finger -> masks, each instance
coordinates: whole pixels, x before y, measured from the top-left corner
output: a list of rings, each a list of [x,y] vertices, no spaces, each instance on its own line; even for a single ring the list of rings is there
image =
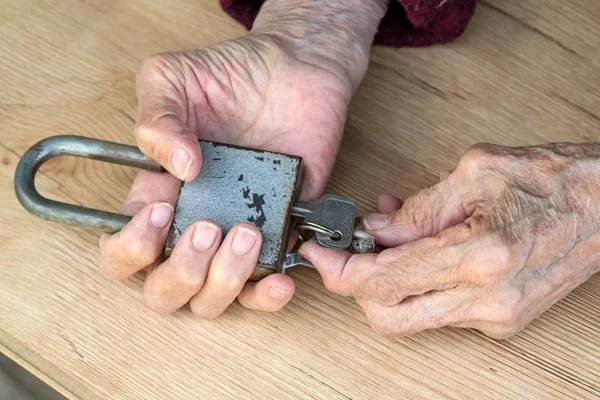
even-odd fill
[[[208,319],[215,318],[224,312],[240,293],[244,285],[251,275],[256,266],[262,242],[260,231],[251,224],[243,223],[234,227],[227,235],[211,264],[206,281],[200,292],[190,299],[190,306],[195,315]]]
[[[436,235],[443,230],[465,220],[467,216],[459,192],[456,188],[457,182],[451,177],[430,188],[422,190],[407,199],[399,210],[393,213],[375,213],[366,215],[362,222],[367,231],[377,238],[379,244],[388,247],[393,247],[422,238]]]
[[[187,303],[191,297],[200,291],[205,280],[210,265],[221,241],[221,229],[215,222],[208,220],[200,220],[187,228],[179,240],[170,257],[149,274],[144,285],[144,302],[151,309],[162,314],[167,314],[175,311]]]
[[[380,213],[388,214],[396,211],[401,208],[403,203],[402,200],[389,193],[384,193],[379,196],[378,201],[378,209]]]
[[[295,286],[291,277],[283,274],[274,274],[265,278],[258,282],[247,283],[239,294],[238,299],[241,305],[247,308],[256,310],[272,312],[278,311],[284,307],[292,298],[295,290]]]
[[[403,336],[429,329],[435,329],[450,325],[460,324],[464,319],[469,306],[470,298],[470,292],[462,290],[451,290],[449,291],[431,291],[422,295],[409,297],[399,304],[391,306],[383,306],[369,300],[357,299],[357,301],[365,311],[370,324],[376,332],[382,335],[392,337]]]
[[[121,214],[132,216],[134,215],[149,203],[157,201],[169,202],[171,205],[175,205],[181,185],[181,181],[166,172],[160,173],[142,170],[137,175],[133,183],[127,198],[120,210]]]
[[[297,231],[295,229],[290,235],[287,246],[286,253],[286,254],[292,252],[293,252],[293,250],[297,244],[299,237],[299,235]]]
[[[167,202],[153,202],[143,207],[121,231],[111,235],[106,234],[101,237],[99,265],[102,270],[114,279],[123,279],[153,263],[162,253],[173,215],[173,206]]]
[[[360,282],[353,282],[346,273],[354,264],[360,264],[362,269],[369,269],[372,271],[379,267],[376,264],[376,254],[371,253],[363,254],[353,254],[347,251],[337,250],[324,247],[320,245],[315,241],[307,241],[301,245],[298,252],[301,256],[312,262],[315,267],[321,276],[325,287],[330,291],[343,296],[349,296],[356,295],[359,291],[358,286],[360,286]]]
[[[145,61],[137,75],[136,84],[138,100],[138,117],[136,123],[136,136],[138,145],[144,153],[158,162],[172,174],[182,180],[189,181],[196,177],[200,169],[202,160],[199,144],[196,135],[186,126],[188,105],[185,87],[185,77],[176,54],[163,54],[152,57]]]
[[[312,241],[303,244],[300,249],[300,253],[314,264],[321,275],[327,289],[340,295],[359,297],[372,300],[380,304],[388,305],[397,304],[407,297],[424,293],[433,290],[442,290],[456,286],[463,278],[459,265],[465,251],[462,247],[442,247],[442,238],[426,238],[397,248],[385,250],[379,254],[352,254],[348,252],[325,248]]]

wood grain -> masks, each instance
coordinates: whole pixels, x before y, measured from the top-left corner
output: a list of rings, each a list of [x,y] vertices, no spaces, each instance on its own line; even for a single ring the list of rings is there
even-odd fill
[[[369,329],[357,304],[326,292],[316,272],[304,269],[294,271],[298,295],[284,311],[273,315],[247,311],[236,305],[217,321],[199,321],[187,308],[165,318],[146,311],[141,301],[142,274],[120,283],[110,280],[96,268],[98,234],[48,223],[27,214],[17,202],[12,189],[14,170],[20,156],[32,143],[51,135],[70,133],[133,144],[132,128],[135,115],[134,73],[142,60],[153,53],[194,48],[243,34],[243,30],[221,12],[215,0],[142,1],[4,0],[0,16],[0,204],[0,268],[0,340],[7,353],[46,377],[71,398],[98,399],[277,398],[364,399],[403,398],[496,399],[598,398],[600,394],[600,276],[593,277],[513,339],[497,342],[471,330],[443,329],[396,340],[380,338]],[[435,183],[441,171],[451,169],[467,146],[480,141],[517,145],[556,141],[597,141],[600,137],[600,2],[583,0],[483,0],[465,35],[453,45],[421,49],[374,48],[370,69],[351,106],[347,130],[329,190],[356,198],[361,212],[372,209],[378,193],[388,190],[405,198],[416,189]],[[46,164],[37,179],[38,189],[52,198],[115,211],[124,199],[135,173],[133,169],[64,157]]]

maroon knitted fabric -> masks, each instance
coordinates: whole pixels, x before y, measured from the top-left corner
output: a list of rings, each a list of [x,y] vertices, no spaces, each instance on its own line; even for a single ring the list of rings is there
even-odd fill
[[[477,0],[390,0],[390,6],[379,27],[378,32],[375,37],[374,43],[384,45],[399,47],[409,46],[416,47],[449,42],[457,38],[462,34],[474,12]],[[257,15],[264,0],[219,0],[224,11],[249,29]]]

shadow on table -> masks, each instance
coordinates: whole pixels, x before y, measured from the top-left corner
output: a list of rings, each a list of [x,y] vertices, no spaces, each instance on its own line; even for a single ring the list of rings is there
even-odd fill
[[[0,399],[21,400],[65,400],[65,397],[60,394],[3,354],[0,354]]]

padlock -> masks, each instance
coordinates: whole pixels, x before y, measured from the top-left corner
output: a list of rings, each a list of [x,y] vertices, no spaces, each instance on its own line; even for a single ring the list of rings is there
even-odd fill
[[[341,249],[350,247],[355,216],[355,205],[351,199],[330,195],[313,202],[296,202],[302,181],[302,161],[301,157],[207,141],[200,141],[203,157],[202,169],[195,180],[182,183],[165,249],[167,258],[184,230],[195,221],[206,218],[213,220],[221,226],[224,235],[239,222],[250,222],[261,230],[263,241],[256,269],[250,279],[257,280],[290,266],[311,264],[296,255],[286,255],[289,237],[294,228],[311,230],[316,233],[316,238],[321,245]],[[56,136],[41,141],[28,150],[20,160],[15,173],[15,191],[20,202],[30,212],[47,220],[112,233],[121,230],[132,217],[55,201],[42,197],[34,187],[35,175],[42,164],[50,158],[67,155],[87,158],[156,171],[162,171],[160,165],[146,156],[137,147],[77,136]]]

